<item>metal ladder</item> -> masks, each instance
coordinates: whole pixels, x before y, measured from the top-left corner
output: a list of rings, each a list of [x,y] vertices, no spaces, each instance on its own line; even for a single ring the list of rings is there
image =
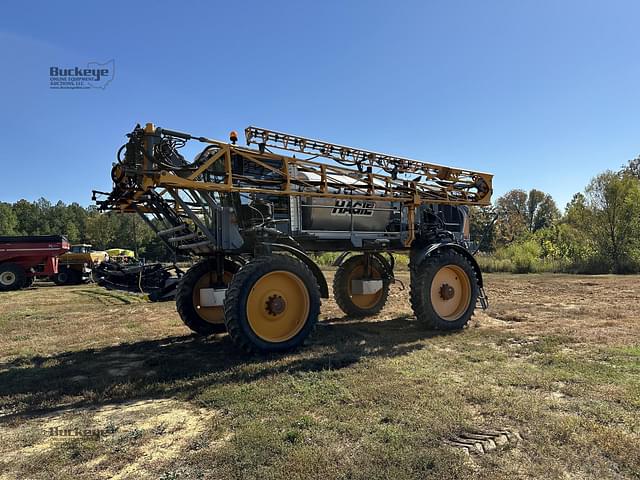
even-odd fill
[[[209,252],[215,249],[216,240],[207,227],[181,198],[176,194],[172,193],[177,205],[181,206],[181,213],[177,212],[169,202],[155,192],[151,191],[142,198],[145,209],[152,212],[155,222],[148,218],[142,209],[135,207],[138,213],[149,226],[165,244],[169,248],[175,253],[190,254],[188,253],[200,254]]]

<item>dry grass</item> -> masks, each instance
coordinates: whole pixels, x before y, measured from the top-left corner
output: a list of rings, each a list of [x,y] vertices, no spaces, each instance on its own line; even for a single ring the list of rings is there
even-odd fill
[[[322,322],[306,348],[290,355],[247,358],[235,351],[226,335],[204,339],[194,337],[181,325],[172,303],[151,304],[134,295],[107,292],[96,287],[42,287],[0,295],[0,478],[151,478],[174,479],[217,478],[639,478],[640,466],[640,361],[639,277],[530,275],[489,275],[487,289],[493,304],[488,312],[478,314],[463,332],[443,336],[424,329],[411,315],[406,292],[394,285],[388,306],[378,317],[365,320],[345,319],[332,301],[324,302]],[[520,431],[524,439],[519,445],[478,456],[468,456],[444,442],[455,434],[477,428],[508,428]],[[56,431],[70,430],[72,436],[51,435]]]

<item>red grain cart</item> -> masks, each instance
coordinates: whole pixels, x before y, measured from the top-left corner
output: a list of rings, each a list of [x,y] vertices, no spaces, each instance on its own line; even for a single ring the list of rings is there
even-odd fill
[[[67,237],[56,235],[49,236],[0,236],[0,291],[9,291],[29,287],[37,276],[51,277],[58,272],[58,256],[68,251],[70,247]]]

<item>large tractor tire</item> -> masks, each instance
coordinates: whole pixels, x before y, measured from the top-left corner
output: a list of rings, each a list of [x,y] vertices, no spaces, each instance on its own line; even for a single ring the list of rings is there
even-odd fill
[[[227,286],[239,268],[239,264],[225,258],[223,281],[219,282],[217,276],[215,265],[212,261],[205,259],[192,266],[181,279],[176,291],[176,308],[184,324],[194,332],[203,335],[222,333],[226,331],[224,320],[224,306],[215,306],[207,307],[201,306],[200,295],[200,289]]]
[[[413,310],[417,318],[431,328],[441,330],[455,330],[462,329],[473,315],[479,292],[477,276],[471,264],[462,254],[452,249],[445,249],[429,256],[411,272],[411,280],[410,297]]]
[[[381,290],[371,294],[353,294],[352,289],[352,281],[366,278],[364,255],[357,255],[349,258],[337,269],[333,284],[333,292],[335,301],[344,313],[352,317],[361,318],[376,315],[381,311],[387,300],[389,292],[390,280],[382,263],[377,257],[370,256],[371,279],[378,280],[383,280],[383,286]]]
[[[24,287],[26,276],[24,270],[20,265],[13,263],[0,264],[0,291],[8,291],[17,290]]]
[[[69,279],[69,277],[68,273],[66,269],[62,270],[62,269],[52,277],[55,284],[59,286],[66,285]]]
[[[289,351],[301,345],[314,329],[320,310],[320,292],[316,279],[306,265],[293,257],[278,254],[258,258],[244,265],[231,281],[224,304],[225,310],[225,321],[230,337],[239,348],[250,353],[264,353]]]
[[[82,283],[82,277],[80,273],[70,268],[60,268],[58,274],[54,275],[53,280],[55,284],[60,286],[64,285],[74,285]]]

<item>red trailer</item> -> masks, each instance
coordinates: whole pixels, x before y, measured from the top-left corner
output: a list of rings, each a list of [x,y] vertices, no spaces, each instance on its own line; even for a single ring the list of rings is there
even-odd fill
[[[16,290],[30,286],[33,282],[36,276],[44,276],[49,277],[55,275],[58,271],[58,256],[68,251],[70,247],[67,237],[53,235],[51,236],[0,236],[0,291]]]

